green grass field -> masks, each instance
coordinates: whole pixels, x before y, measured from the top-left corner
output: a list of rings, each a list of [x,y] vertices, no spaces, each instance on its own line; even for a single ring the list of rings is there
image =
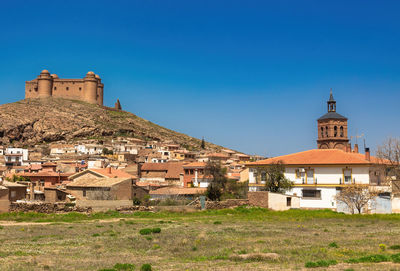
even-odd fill
[[[293,210],[282,212],[274,212],[259,208],[240,207],[235,209],[189,213],[147,213],[121,214],[116,212],[98,213],[89,216],[75,213],[54,215],[36,214],[0,214],[0,270],[132,270],[134,265],[140,271],[143,264],[150,264],[153,270],[330,270],[400,270],[400,215],[351,215],[338,214],[331,211],[315,211]]]

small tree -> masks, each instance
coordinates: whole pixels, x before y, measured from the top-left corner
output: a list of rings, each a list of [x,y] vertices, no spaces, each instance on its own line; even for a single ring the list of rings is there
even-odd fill
[[[220,200],[222,194],[225,190],[226,186],[226,184],[228,180],[226,176],[226,168],[223,168],[219,162],[209,161],[206,166],[205,168],[205,172],[204,176],[206,177],[210,177],[211,181],[207,189],[206,196],[211,200]]]
[[[396,138],[388,138],[382,145],[378,146],[377,155],[380,160],[381,164],[385,166],[386,170],[386,175],[393,180],[400,180],[400,139]]]
[[[370,190],[368,185],[355,184],[351,184],[345,186],[340,192],[340,193],[335,196],[336,200],[344,203],[350,210],[353,215],[356,209],[360,215],[363,208],[367,205],[369,201],[376,197],[378,193]]]
[[[203,136],[201,143],[201,149],[203,149],[204,151],[205,147],[205,141]]]
[[[274,163],[264,168],[260,169],[258,169],[258,177],[263,181],[265,181],[266,190],[271,192],[278,193],[283,193],[291,189],[293,185],[293,184],[290,180],[286,178],[284,174],[285,170],[285,168],[284,164],[280,161],[276,162],[278,163]]]

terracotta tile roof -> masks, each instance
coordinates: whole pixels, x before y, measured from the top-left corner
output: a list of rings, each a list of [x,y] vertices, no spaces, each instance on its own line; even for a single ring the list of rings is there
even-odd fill
[[[40,164],[32,164],[28,166],[27,165],[26,170],[40,170],[42,169],[42,165]]]
[[[187,164],[186,164],[182,167],[187,168],[201,168],[206,166],[207,164],[204,162],[195,162]]]
[[[129,176],[128,178],[110,178],[90,179],[78,179],[71,182],[67,184],[67,188],[74,187],[110,187],[114,185],[118,184],[127,180],[130,180]]]
[[[3,186],[7,188],[8,187],[26,187],[26,185],[24,185],[17,183],[11,182],[4,180],[2,184]]]
[[[152,195],[193,195],[202,194],[206,192],[206,188],[189,188],[171,187],[164,187],[148,192]]]
[[[110,178],[136,178],[136,177],[132,175],[121,170],[116,169],[112,168],[104,168],[100,169],[88,169]]]
[[[16,174],[16,175],[26,177],[56,177],[60,176],[64,177],[68,177],[74,174],[75,173],[60,173],[52,171],[40,171],[38,172],[25,172]]]
[[[280,161],[287,165],[344,165],[357,164],[361,165],[376,164],[380,162],[378,158],[371,156],[370,161],[366,160],[364,154],[346,152],[342,150],[334,149],[315,149],[287,155],[275,157],[250,163],[246,164],[250,166],[262,165],[266,165],[279,162]]]
[[[170,179],[179,179],[181,173],[182,175],[184,171],[183,168],[183,163],[175,162],[168,162],[166,163],[144,163],[141,168],[142,171],[166,171],[166,174],[165,178]]]

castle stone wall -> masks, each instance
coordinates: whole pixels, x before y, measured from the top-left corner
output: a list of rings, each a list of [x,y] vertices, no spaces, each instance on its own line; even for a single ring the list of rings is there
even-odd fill
[[[92,72],[88,72],[84,79],[61,79],[55,74],[50,75],[49,71],[45,70],[35,79],[25,83],[25,99],[38,98],[47,98],[51,97],[85,101],[86,102],[94,104],[103,105],[103,92],[104,86],[101,82],[100,77]]]

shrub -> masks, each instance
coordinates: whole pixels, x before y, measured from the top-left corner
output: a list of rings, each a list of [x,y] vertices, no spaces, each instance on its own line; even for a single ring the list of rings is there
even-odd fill
[[[150,264],[144,264],[142,265],[140,270],[143,271],[152,271],[152,268]]]
[[[195,246],[193,246],[192,249],[192,251],[197,251],[199,249]]]
[[[215,221],[214,223],[215,225],[219,225],[223,223],[220,221]]]
[[[331,265],[336,265],[337,263],[337,261],[335,260],[318,260],[320,261],[312,262],[307,262],[305,265],[306,268],[310,268],[323,267],[329,267]]]
[[[337,246],[336,242],[333,242],[328,245],[328,246],[332,248],[338,248],[338,244]]]
[[[98,233],[96,233],[91,236],[93,237],[99,237],[101,235]]]
[[[126,263],[124,264],[118,263],[114,265],[114,269],[120,271],[131,271],[135,270],[135,266],[134,264],[130,264]]]
[[[151,229],[152,233],[160,233],[161,232],[161,228],[155,228]]]
[[[379,244],[379,247],[381,251],[385,251],[386,249],[386,245],[384,244]]]
[[[389,249],[395,250],[399,250],[400,249],[400,245],[392,245],[394,246],[390,246]]]
[[[348,263],[368,263],[366,262],[373,263],[386,262],[390,261],[390,257],[380,254],[376,254],[374,255],[370,255],[359,258],[354,259],[354,258],[347,260]]]
[[[146,228],[142,229],[138,232],[142,235],[148,235],[152,233],[152,229]]]
[[[392,262],[396,263],[400,263],[400,253],[396,254],[391,255]]]
[[[133,205],[141,205],[141,200],[139,198],[135,197],[134,199],[133,197]]]

